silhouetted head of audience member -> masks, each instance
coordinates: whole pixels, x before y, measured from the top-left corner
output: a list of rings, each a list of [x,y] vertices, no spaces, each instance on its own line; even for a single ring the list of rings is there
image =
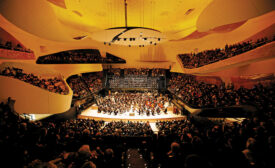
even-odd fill
[[[185,165],[185,168],[210,168],[209,162],[208,164],[201,156],[195,154],[191,154],[186,157],[184,165]]]

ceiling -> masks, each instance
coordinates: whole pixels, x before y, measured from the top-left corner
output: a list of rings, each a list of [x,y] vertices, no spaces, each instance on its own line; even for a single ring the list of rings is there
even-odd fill
[[[60,41],[65,41],[72,40],[73,37],[82,36],[92,36],[93,34],[108,28],[125,26],[124,4],[124,0],[33,0],[24,0],[24,6],[21,0],[0,0],[0,13],[6,18],[19,27],[35,35],[48,39]],[[220,26],[234,23],[244,21],[271,11],[275,9],[275,2],[271,0],[180,0],[127,0],[128,12],[128,26],[134,26],[152,28],[160,31],[167,36],[169,40],[176,40],[183,39],[187,36],[196,31],[205,32]],[[38,30],[39,26],[47,30]],[[55,31],[55,34],[50,31]]]

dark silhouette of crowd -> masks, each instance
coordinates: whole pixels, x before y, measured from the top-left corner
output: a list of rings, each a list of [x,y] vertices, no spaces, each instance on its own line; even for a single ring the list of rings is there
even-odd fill
[[[244,168],[274,168],[274,147],[275,143],[274,126],[274,117],[255,117],[246,119],[241,122],[215,122],[207,120],[199,120],[192,117],[188,120],[166,121],[160,121],[156,123],[158,130],[157,135],[153,133],[149,123],[133,122],[122,122],[122,121],[106,123],[103,121],[98,121],[86,119],[78,119],[63,121],[30,121],[21,117],[10,108],[9,104],[0,103],[0,144],[2,157],[3,161],[0,163],[12,167],[26,167],[30,168],[43,167],[63,168],[64,167],[96,167],[100,168],[119,167],[126,167],[129,165],[124,165],[126,158],[125,153],[127,149],[135,147],[139,149],[143,157],[147,163],[147,167],[158,168],[156,167],[167,168],[196,168],[200,167],[213,168],[229,168],[238,166]],[[10,162],[11,158],[15,162]]]
[[[164,105],[166,104],[170,104],[170,97],[169,99],[167,95],[161,95],[160,93],[156,92],[136,92],[138,91],[132,92],[121,91],[117,92],[112,92],[104,97],[102,96],[97,96],[96,100],[97,102],[98,108],[98,112],[99,112],[117,115],[129,112],[134,112],[138,114],[139,115],[147,115],[147,116],[160,114],[163,113],[167,113],[167,106]]]
[[[235,44],[229,45],[226,44],[224,48],[210,49],[212,50],[206,50],[196,53],[190,53],[180,54],[178,55],[184,67],[185,68],[189,69],[196,68],[226,59],[246,52],[254,49],[275,40],[275,35],[273,39],[268,39],[267,37],[259,39],[258,40],[254,42],[250,41],[243,42]]]
[[[123,152],[125,152],[128,143],[119,137],[149,137],[153,134],[149,123],[135,122],[113,122],[105,124],[104,120],[99,121],[84,119],[77,119],[62,121],[30,121],[22,117],[12,110],[11,109],[9,104],[0,103],[0,119],[1,123],[0,132],[0,145],[3,162],[1,164],[5,161],[7,162],[7,167],[23,167],[23,166],[31,168],[42,167],[71,167],[75,168],[82,167],[91,167],[106,168],[111,166],[116,168],[121,166],[124,157]],[[17,161],[15,162],[10,162],[11,157]]]
[[[105,136],[111,136],[132,137],[143,137],[152,136],[153,134],[153,132],[149,123],[149,122],[144,123],[142,122],[135,122],[127,121],[129,122],[117,121],[112,121],[114,122],[107,123],[102,131],[102,135]]]
[[[32,168],[43,167],[50,167],[54,168],[59,167],[70,167],[74,168],[83,167],[100,167],[104,168],[113,165],[113,167],[120,167],[121,150],[120,147],[103,140],[100,134],[101,127],[105,125],[103,121],[85,120],[72,120],[60,122],[44,122],[38,121],[32,122],[20,117],[17,113],[13,112],[7,104],[1,103],[0,107],[1,133],[1,138],[0,142],[2,159],[1,164],[10,167],[23,167],[23,166]],[[12,157],[14,162],[10,162]]]
[[[49,55],[39,57],[37,60],[37,64],[74,64],[93,63],[126,63],[126,61],[109,53],[106,53],[106,57],[102,57],[98,49],[82,49],[80,50],[75,50],[65,51]]]
[[[69,90],[63,80],[56,78],[58,77],[50,78],[45,78],[37,76],[31,73],[25,73],[24,74],[23,69],[12,67],[5,67],[0,73],[0,75],[5,76],[11,77],[17,79],[18,79],[27,83],[29,83],[33,85],[47,90],[51,92],[58,93],[64,95],[68,94],[69,92]]]
[[[183,167],[182,163],[185,162],[185,167],[219,167],[228,168],[236,166],[244,168],[269,168],[274,167],[274,158],[273,160],[274,152],[275,138],[273,128],[274,130],[274,119],[262,119],[255,117],[251,119],[245,119],[242,123],[209,122],[199,122],[192,119],[191,120],[171,121],[165,121],[156,123],[159,129],[158,138],[158,145],[161,149],[157,151],[159,158],[166,167]],[[168,153],[169,147],[172,142],[171,149]]]
[[[243,87],[238,88],[240,89],[235,89],[233,84],[225,86],[224,82],[220,86],[213,84],[209,84],[202,82],[196,81],[195,76],[183,74],[172,73],[169,82],[168,90],[183,100],[187,104],[196,108],[203,108],[207,107],[210,108],[235,106],[244,105],[251,105],[256,106],[261,109],[263,105],[266,106],[271,106],[270,110],[274,110],[273,104],[275,104],[274,93],[275,81],[271,81],[267,86],[264,86],[260,83],[256,85],[252,89],[248,89]]]
[[[17,43],[19,44],[14,44],[10,41],[6,41],[6,42],[7,43],[3,44],[0,39],[0,49],[5,49],[18,51],[30,53],[34,52],[29,49],[24,48],[21,44]]]

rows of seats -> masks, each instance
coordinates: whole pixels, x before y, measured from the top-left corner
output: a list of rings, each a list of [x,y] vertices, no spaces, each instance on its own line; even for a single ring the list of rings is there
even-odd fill
[[[269,38],[265,37],[252,42],[253,41],[248,41],[234,44],[230,45],[225,45],[225,47],[224,48],[220,48],[208,50],[206,50],[196,53],[190,53],[180,54],[178,55],[184,68],[190,69],[197,68],[216,62],[229,58],[233,57],[237,55],[241,54],[254,49],[263,45],[271,42],[275,40],[275,35],[273,38]]]
[[[97,93],[98,91],[102,90],[103,86],[103,73],[101,72],[96,72],[94,73],[86,73],[82,74],[82,77],[83,79],[87,84],[89,88],[89,90],[93,93]]]
[[[124,76],[150,76],[154,77],[161,76],[165,76],[166,70],[167,69],[155,68],[151,69],[147,68],[123,68],[125,69],[117,68],[110,68],[105,70],[109,76],[117,76],[115,77]]]
[[[196,108],[204,108],[209,107],[207,108],[227,107],[237,105],[235,106],[244,105],[251,105],[255,106],[260,109],[263,108],[262,106],[270,107],[270,110],[274,110],[273,103],[274,105],[275,101],[272,97],[273,97],[275,85],[275,81],[270,81],[268,85],[264,86],[260,83],[254,86],[254,88],[250,89],[245,88],[241,87],[239,89],[235,89],[233,84],[227,85],[226,87],[224,83],[220,84],[222,85],[209,84],[195,80],[195,76],[189,75],[184,74],[172,73],[169,83],[168,90],[183,100],[187,104]]]
[[[106,57],[102,57],[98,49],[82,49],[80,50],[75,50],[65,51],[48,55],[39,57],[37,60],[37,64],[74,64],[93,63],[126,63],[126,61],[109,53],[106,53]]]
[[[103,84],[102,82],[103,76],[102,72],[93,72],[89,73],[85,73],[80,76],[75,75],[68,78],[67,81],[69,85],[73,91],[73,98],[76,99],[82,99],[86,97],[96,93],[103,89]]]
[[[1,40],[0,38],[0,49],[6,49],[11,50],[25,52],[30,53],[34,52],[29,49],[25,49],[27,48],[22,47],[22,45],[18,43],[19,44],[15,44],[10,41],[6,41],[4,45]]]
[[[0,143],[2,158],[5,163],[9,167],[21,167],[25,166],[30,168],[39,167],[96,167],[100,168],[113,167],[126,167],[130,165],[125,165],[127,158],[125,152],[130,148],[138,148],[143,157],[146,161],[146,166],[154,168],[160,167],[165,168],[177,167],[192,168],[202,167],[211,168],[217,168],[221,167],[228,168],[239,166],[245,168],[253,168],[264,167],[269,168],[274,167],[274,147],[275,143],[274,126],[274,117],[263,111],[264,116],[249,118],[240,123],[230,123],[222,122],[202,121],[191,118],[187,120],[171,121],[160,121],[156,123],[158,130],[157,134],[153,134],[152,130],[149,123],[131,122],[124,122],[120,121],[107,123],[103,121],[87,120],[70,120],[58,122],[43,122],[39,121],[31,122],[18,116],[7,104],[0,103],[0,133],[1,139]],[[17,162],[8,162],[12,158]]]
[[[73,91],[73,99],[81,99],[86,97],[91,94],[90,93],[87,87],[83,81],[80,76],[78,76],[74,75],[76,76],[71,76],[71,77],[67,79],[67,81],[70,87]]]
[[[52,78],[46,78],[40,77],[32,73],[25,73],[22,69],[14,67],[5,67],[0,74],[0,75],[10,77],[17,79],[18,79],[27,83],[29,83],[33,85],[47,90],[51,92],[58,93],[64,95],[68,94],[69,93],[69,89],[68,88],[65,84],[64,81],[56,77]]]

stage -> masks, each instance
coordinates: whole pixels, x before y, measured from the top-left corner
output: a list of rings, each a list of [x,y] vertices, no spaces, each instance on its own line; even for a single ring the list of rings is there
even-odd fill
[[[166,115],[163,111],[159,114],[152,115],[148,116],[146,114],[140,115],[135,111],[124,112],[123,114],[117,114],[117,115],[101,112],[102,113],[98,113],[97,106],[95,105],[93,105],[82,112],[78,117],[80,119],[88,119],[103,120],[108,122],[113,121],[138,121],[147,122],[145,121],[153,122],[167,120],[181,120],[186,118],[186,117],[179,114],[178,115],[173,113],[173,107],[168,107],[167,113]]]

